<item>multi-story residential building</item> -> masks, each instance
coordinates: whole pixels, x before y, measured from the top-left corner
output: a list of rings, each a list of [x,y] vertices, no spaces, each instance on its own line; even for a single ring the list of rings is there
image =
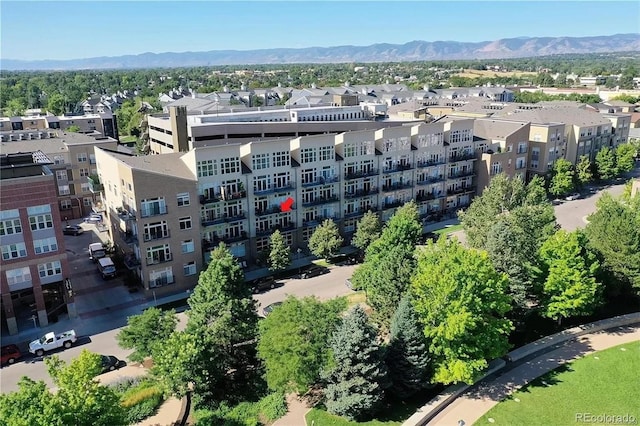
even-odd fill
[[[7,134],[8,140],[20,140],[30,138],[37,138],[38,131],[42,131],[50,129],[56,129],[65,130],[73,125],[79,127],[79,132],[86,133],[95,131],[118,140],[116,117],[108,110],[100,113],[68,116],[56,116],[52,114],[27,116],[21,117],[0,117],[0,132],[23,131],[21,130],[31,131],[21,134],[24,136]]]
[[[2,255],[2,271],[0,275],[0,290],[2,301],[2,317],[7,322],[2,324],[2,328],[12,335],[23,329],[33,326],[32,320],[37,321],[41,327],[48,325],[49,316],[67,308],[67,302],[72,303],[73,296],[68,296],[64,283],[69,273],[60,217],[55,179],[54,173],[47,167],[54,164],[41,152],[14,154],[1,154],[0,159],[0,243]]]
[[[60,212],[61,217],[68,219],[80,218],[88,215],[99,202],[94,185],[94,179],[97,175],[96,160],[93,147],[97,146],[107,149],[117,149],[117,143],[115,139],[104,136],[96,132],[89,134],[66,132],[59,130],[47,130],[39,131],[37,135],[24,130],[10,133],[0,131],[0,137],[2,141],[2,152],[6,154],[25,152],[41,151],[52,160],[52,164],[48,166],[54,175],[58,198],[57,207]],[[9,140],[9,135],[14,136],[13,140]],[[26,137],[14,137],[26,134]]]
[[[204,247],[201,243],[200,201],[196,191],[196,164],[192,160],[190,169],[179,153],[148,157],[128,155],[96,148],[96,157],[98,161],[98,174],[104,188],[104,199],[107,216],[108,232],[128,268],[143,284],[145,289],[162,295],[167,289],[175,291],[195,287],[198,272],[202,269]]]
[[[416,198],[425,225],[435,222],[469,204],[475,191],[476,141],[473,136],[473,119],[449,119],[436,122],[333,134],[324,134],[191,148],[188,152],[135,157],[97,148],[98,172],[109,212],[109,227],[113,238],[148,291],[175,292],[195,285],[197,277],[176,272],[186,270],[187,261],[194,262],[198,272],[207,261],[209,250],[223,241],[244,266],[255,260],[268,248],[269,236],[277,228],[294,249],[303,248],[316,227],[325,219],[333,219],[347,238],[354,232],[357,219],[369,210],[380,212],[383,220],[387,220],[398,206]],[[146,242],[141,229],[152,221],[163,237],[162,273],[173,279],[154,279],[160,272],[148,250],[156,250],[156,242]],[[186,258],[176,258],[176,247],[187,239],[201,240],[201,245]],[[149,210],[156,212],[151,220],[143,213]],[[188,195],[190,204],[179,201]]]

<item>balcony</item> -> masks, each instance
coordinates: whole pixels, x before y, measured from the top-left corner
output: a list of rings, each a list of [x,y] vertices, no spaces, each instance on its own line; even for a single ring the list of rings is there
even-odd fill
[[[412,169],[412,165],[410,164],[395,164],[390,167],[386,167],[383,169],[383,173],[390,173],[401,172],[403,171]]]
[[[408,182],[395,182],[389,185],[383,185],[382,187],[382,191],[384,192],[388,192],[403,189],[413,188],[413,185],[411,181],[406,181]]]
[[[254,188],[254,195],[263,195],[273,193],[288,191],[294,189],[294,185],[290,182],[286,184],[279,186],[273,185],[269,185],[265,188],[260,189]]]
[[[430,167],[439,165],[446,164],[446,162],[443,157],[442,159],[432,160],[422,160],[417,162],[417,167],[422,168],[426,167]]]
[[[418,194],[416,197],[416,201],[418,202],[422,202],[427,201],[434,200],[437,198],[435,194],[431,193],[426,193],[424,194]]]
[[[221,238],[222,242],[226,243],[224,244],[229,244],[244,241],[248,239],[247,233],[245,231],[241,231],[238,235],[226,235]]]
[[[362,216],[369,211],[374,212],[378,211],[377,207],[373,206],[369,206],[365,208],[358,208],[353,211],[354,212],[349,212],[344,214],[344,218],[352,218]]]
[[[390,209],[394,208],[401,207],[405,202],[401,200],[396,200],[388,202],[383,202],[382,208],[383,210]]]
[[[149,288],[154,288],[175,283],[175,280],[172,275],[172,277],[166,277],[160,278],[153,280],[149,280]]]
[[[457,162],[462,161],[475,160],[476,158],[476,154],[474,153],[461,153],[463,154],[451,155],[449,158],[449,162]]]
[[[472,192],[475,192],[475,188],[471,187],[460,187],[462,188],[447,189],[447,195],[455,195]]]
[[[474,170],[469,170],[467,171],[462,171],[451,173],[448,174],[447,179],[454,179],[472,176],[476,175]]]
[[[212,195],[206,196],[204,194],[200,194],[202,195],[199,195],[199,201],[201,205],[203,205],[217,202],[221,200],[221,195],[219,194]]]
[[[170,233],[167,229],[166,231],[144,233],[143,236],[143,240],[146,242],[162,239],[165,239],[170,237]]]
[[[86,178],[89,185],[89,189],[91,193],[96,193],[100,192],[104,190],[104,187],[102,183],[101,184],[99,178],[97,175],[93,175]]]
[[[378,170],[376,169],[369,169],[367,170],[363,170],[350,173],[346,173],[345,178],[345,180],[350,180],[362,178],[372,176],[377,176],[378,174]]]
[[[127,210],[126,208],[122,207],[117,207],[116,210],[117,215],[119,219],[126,222],[127,221],[136,220],[135,214]]]
[[[227,201],[241,199],[246,198],[247,195],[245,191],[232,192],[226,191],[222,191],[220,195],[220,199],[223,201]]]
[[[374,187],[375,188],[365,189],[358,189],[353,192],[345,192],[344,197],[347,199],[362,197],[368,196],[371,195],[375,195],[379,192],[378,188]]]
[[[276,230],[280,230],[278,231],[285,232],[290,231],[296,229],[296,225],[293,221],[289,221],[283,225],[281,224],[277,224],[271,227],[268,227],[264,229],[256,229],[256,236],[265,236],[270,235]]]
[[[153,265],[172,261],[172,254],[170,253],[158,252],[155,256],[149,257],[147,257],[146,262],[147,265]]]
[[[339,201],[339,197],[336,195],[331,195],[333,196],[325,197],[316,197],[302,202],[303,207],[308,207],[310,206],[323,204],[337,202]]]
[[[142,208],[140,212],[142,218],[143,217],[150,217],[154,216],[167,214],[167,209],[166,205],[154,205],[150,206],[145,207],[147,208]]]
[[[255,209],[255,215],[258,216],[264,216],[272,214],[281,213],[282,211],[281,207],[276,205],[263,209]]]
[[[328,216],[323,216],[319,215],[312,219],[307,220],[303,220],[303,225],[304,227],[317,226],[321,224],[323,222],[328,219],[331,220],[336,221],[340,219],[338,215]]]
[[[441,182],[445,180],[443,175],[438,175],[440,176],[428,176],[423,179],[416,182],[417,185],[426,185]]]
[[[201,219],[201,225],[204,227],[212,226],[218,224],[224,223],[226,219],[222,216],[216,216],[212,214],[213,215],[207,215],[206,217],[202,218]]]
[[[123,262],[126,268],[130,270],[133,270],[140,266],[140,260],[136,258],[135,253],[131,252],[124,254]]]
[[[308,181],[303,181],[301,185],[303,187],[310,187],[328,184],[334,183],[339,181],[339,176],[335,175],[337,176],[324,177],[320,177],[314,180]]]
[[[132,245],[136,243],[137,241],[137,235],[135,235],[130,231],[125,231],[127,232],[120,231],[119,234],[120,239],[126,244],[128,245]]]
[[[232,222],[245,219],[246,217],[244,213],[245,212],[234,212],[236,213],[226,214],[225,213],[224,218],[223,218],[225,222]]]

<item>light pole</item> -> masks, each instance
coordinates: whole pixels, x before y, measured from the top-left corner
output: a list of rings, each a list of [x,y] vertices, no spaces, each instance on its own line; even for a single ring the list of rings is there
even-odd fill
[[[299,272],[299,276],[301,276],[301,266],[299,262],[300,258],[300,257],[302,250],[303,249],[299,248],[297,250],[297,259],[299,264],[298,266]]]

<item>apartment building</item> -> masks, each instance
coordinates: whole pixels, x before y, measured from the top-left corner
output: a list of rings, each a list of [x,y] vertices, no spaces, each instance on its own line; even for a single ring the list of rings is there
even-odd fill
[[[73,219],[81,218],[91,213],[95,205],[100,201],[94,186],[94,179],[97,175],[97,168],[94,147],[98,146],[107,149],[117,149],[117,140],[95,132],[88,134],[66,132],[59,130],[44,130],[35,135],[26,130],[10,133],[14,136],[27,135],[23,138],[9,138],[8,132],[0,132],[2,152],[6,154],[13,154],[38,151],[42,152],[53,162],[48,166],[54,175],[58,200],[56,204],[62,218]]]
[[[2,331],[15,334],[26,327],[33,327],[35,320],[42,327],[49,324],[49,316],[66,309],[73,297],[68,295],[63,286],[69,271],[62,230],[61,217],[58,208],[58,198],[54,173],[48,167],[54,163],[40,151],[30,153],[0,154],[0,243],[2,254],[2,272],[0,276],[0,289],[2,305]]]
[[[197,147],[187,152],[135,157],[97,148],[98,175],[104,186],[104,199],[109,212],[109,225],[113,238],[148,291],[173,292],[194,286],[198,277],[185,274],[188,262],[194,262],[198,272],[207,263],[209,251],[223,241],[245,267],[267,251],[270,234],[278,228],[293,249],[304,248],[316,227],[325,219],[334,219],[348,240],[354,231],[358,219],[368,210],[379,212],[383,220],[390,218],[396,208],[413,199],[417,200],[424,225],[435,223],[469,204],[475,191],[476,140],[473,136],[473,119],[449,119],[436,122],[376,129]],[[157,241],[145,242],[143,228],[153,222],[161,231],[164,255],[155,256]],[[189,240],[198,241],[197,248],[180,258],[174,253]],[[154,279],[159,272],[174,279]],[[151,259],[162,258],[161,267]],[[157,212],[150,217],[145,211]],[[167,223],[157,226],[158,219]]]
[[[77,126],[82,133],[98,132],[106,136],[118,140],[116,117],[108,110],[103,112],[80,115],[66,116],[56,116],[52,114],[41,115],[43,114],[18,117],[0,117],[0,132],[8,132],[9,140],[20,140],[30,138],[36,138],[39,131],[44,131],[50,129],[56,129],[65,130],[72,126]],[[28,131],[21,135],[11,135],[11,132],[22,131]]]

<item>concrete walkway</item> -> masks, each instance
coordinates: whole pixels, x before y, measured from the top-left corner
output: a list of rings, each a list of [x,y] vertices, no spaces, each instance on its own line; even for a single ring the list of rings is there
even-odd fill
[[[579,338],[567,342],[563,345],[505,371],[498,375],[473,387],[459,397],[427,424],[443,426],[456,426],[463,424],[470,426],[494,406],[511,394],[533,380],[562,365],[590,354],[618,345],[640,340],[640,323],[635,325],[622,327],[584,335]]]
[[[296,395],[292,394],[287,396],[288,412],[282,417],[274,422],[272,426],[302,426],[306,425],[305,415],[311,410],[304,401],[299,399]]]

